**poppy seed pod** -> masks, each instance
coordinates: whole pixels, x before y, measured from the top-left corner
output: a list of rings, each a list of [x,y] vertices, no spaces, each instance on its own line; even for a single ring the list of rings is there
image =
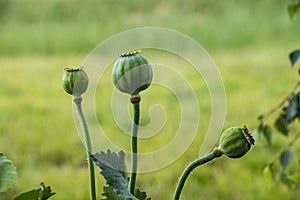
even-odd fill
[[[219,146],[218,148],[222,153],[231,158],[237,158],[241,157],[247,153],[250,149],[252,144],[253,146],[254,144],[254,140],[252,136],[250,134],[246,126],[242,128],[240,127],[233,127],[229,128],[222,132],[219,142]]]
[[[131,95],[136,95],[140,92],[148,88],[151,84],[153,75],[151,66],[149,62],[145,57],[140,54],[140,51],[136,50],[128,53],[120,54],[119,58],[116,61],[113,68],[112,75],[113,82],[116,88],[122,92],[127,93]]]
[[[70,68],[64,68],[65,71],[62,78],[62,85],[64,89],[67,93],[72,95],[75,96],[81,96],[87,89],[89,81],[88,77],[86,73],[83,69],[75,68],[76,69]]]

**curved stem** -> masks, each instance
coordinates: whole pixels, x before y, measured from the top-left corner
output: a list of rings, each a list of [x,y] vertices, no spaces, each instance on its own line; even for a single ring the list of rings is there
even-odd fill
[[[180,196],[181,193],[185,183],[187,179],[190,174],[195,168],[212,160],[217,157],[221,156],[221,154],[219,154],[214,151],[213,151],[207,155],[196,160],[190,163],[183,172],[180,178],[176,188],[174,196],[174,200],[179,200]]]
[[[131,169],[130,184],[130,188],[129,188],[131,193],[134,194],[136,179],[137,174],[138,156],[138,130],[140,115],[140,98],[139,96],[137,97],[132,97],[131,100],[132,105],[133,103],[134,116],[134,120],[132,126],[131,146],[132,155],[131,160]]]
[[[90,136],[88,126],[83,113],[81,104],[82,100],[82,97],[74,97],[73,101],[75,104],[78,117],[80,123],[84,133],[84,137],[86,146],[86,150],[88,162],[89,176],[90,195],[90,199],[92,200],[96,200],[95,178],[94,167],[93,162],[91,156],[92,148]]]

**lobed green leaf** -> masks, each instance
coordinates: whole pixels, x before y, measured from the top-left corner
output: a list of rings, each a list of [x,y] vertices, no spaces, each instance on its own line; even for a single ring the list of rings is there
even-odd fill
[[[15,166],[14,166],[12,161],[8,160],[1,152],[0,154],[0,193],[8,190],[13,186],[15,185],[17,178],[17,172]]]
[[[52,192],[51,187],[49,186],[46,187],[43,182],[42,184],[41,182],[41,187],[39,189],[35,189],[22,193],[14,198],[13,200],[46,200],[50,198],[51,197],[57,193]]]
[[[127,168],[125,162],[125,155],[123,151],[121,151],[117,154],[108,150],[106,151],[108,152],[100,152],[92,155],[92,157],[96,165],[100,167],[102,171],[99,173],[105,178],[106,182],[106,184],[110,187],[120,196],[125,198],[129,198],[133,200],[138,200],[134,195],[130,193],[128,189],[129,179],[127,175]]]
[[[118,193],[113,190],[114,189],[108,186],[104,186],[103,189],[103,191],[102,196],[106,198],[102,199],[103,200],[126,200],[126,198],[119,196]]]
[[[148,198],[146,192],[141,192],[138,187],[136,190],[135,188],[135,196],[140,200],[151,200],[151,199],[149,196]]]
[[[101,200],[127,200],[127,198],[122,197],[117,194],[117,192],[115,192],[112,188],[108,186],[104,186],[103,189],[102,197],[103,195],[105,198]],[[149,197],[147,197],[146,192],[141,192],[138,188],[136,189],[135,190],[134,195],[140,200],[151,200],[151,198]]]

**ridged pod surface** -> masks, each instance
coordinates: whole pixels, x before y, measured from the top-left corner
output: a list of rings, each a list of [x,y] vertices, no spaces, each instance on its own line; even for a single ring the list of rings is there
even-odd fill
[[[127,93],[131,95],[136,95],[140,92],[148,88],[151,84],[153,75],[151,66],[149,62],[145,57],[140,54],[140,51],[133,51],[125,54],[121,54],[119,58],[116,61],[113,68],[112,75],[113,82],[116,88],[122,92]]]
[[[251,147],[251,144],[254,144],[254,140],[246,128],[236,127],[231,127],[222,132],[219,143],[219,149],[222,153],[231,158],[237,158],[241,157],[249,151]]]
[[[65,68],[65,71],[62,78],[62,85],[64,89],[67,93],[72,95],[75,96],[80,96],[87,90],[89,81],[88,77],[86,73],[83,69],[75,68],[76,69],[70,68]]]

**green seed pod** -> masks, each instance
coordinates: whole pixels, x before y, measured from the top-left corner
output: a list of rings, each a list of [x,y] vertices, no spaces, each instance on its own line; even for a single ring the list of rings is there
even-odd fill
[[[151,66],[149,62],[145,57],[140,54],[140,51],[136,50],[125,54],[120,54],[120,57],[116,61],[113,68],[112,75],[113,82],[116,88],[122,92],[127,93],[131,95],[136,95],[140,92],[148,88],[151,84],[153,75]]]
[[[253,146],[254,144],[254,140],[252,136],[250,134],[245,125],[244,128],[238,127],[232,127],[225,130],[221,135],[219,142],[219,146],[218,148],[222,153],[231,158],[237,158],[241,157],[247,153],[250,149],[252,144]]]
[[[87,89],[89,80],[87,75],[85,71],[83,69],[75,68],[77,69],[69,68],[65,68],[65,71],[62,78],[62,85],[64,89],[67,93],[72,95],[75,96],[81,96]]]

